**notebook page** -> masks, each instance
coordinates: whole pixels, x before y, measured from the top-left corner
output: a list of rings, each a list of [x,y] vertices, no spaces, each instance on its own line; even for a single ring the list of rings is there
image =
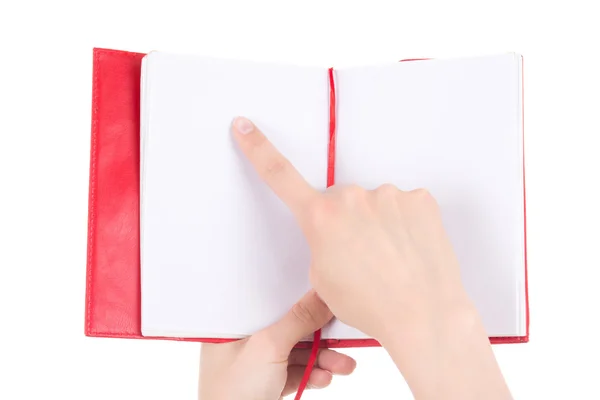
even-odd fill
[[[384,66],[343,69],[337,72],[337,84],[339,101],[336,170],[336,183],[355,183],[372,189],[389,181],[405,191],[422,187],[429,189],[440,205],[444,223],[460,262],[463,281],[469,294],[482,316],[485,327],[490,336],[520,336],[526,333],[526,313],[524,275],[524,208],[522,147],[521,56],[513,54],[476,58],[403,62]],[[333,330],[332,335],[343,334]]]
[[[141,200],[142,332],[145,336],[208,337],[234,338],[250,334],[278,320],[310,288],[308,280],[309,249],[290,212],[257,176],[236,146],[230,133],[232,117],[243,115],[255,121],[312,185],[322,191],[326,185],[328,137],[328,82],[326,69],[275,65],[211,59],[154,52],[147,56],[143,67]]]

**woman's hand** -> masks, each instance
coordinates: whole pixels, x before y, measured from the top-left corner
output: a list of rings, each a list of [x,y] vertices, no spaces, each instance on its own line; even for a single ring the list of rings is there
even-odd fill
[[[460,311],[471,307],[461,283],[459,265],[444,230],[436,201],[424,190],[404,192],[391,185],[384,185],[374,190],[366,190],[357,186],[332,186],[322,193],[311,187],[295,168],[251,122],[243,118],[237,118],[233,126],[235,136],[242,150],[262,178],[289,208],[296,218],[307,239],[311,252],[310,280],[313,287],[338,319],[380,340],[384,340],[392,334],[409,340],[411,334],[422,335],[415,330],[441,323],[450,312]],[[399,323],[392,326],[391,316]]]
[[[201,353],[199,395],[200,400],[277,400],[297,390],[303,375],[310,353],[310,349],[293,349],[297,343],[325,325],[332,317],[331,312],[314,291],[309,291],[280,321],[248,338],[230,343],[218,344],[203,344]],[[355,361],[348,356],[328,349],[321,349],[308,381],[308,388],[323,388],[329,385],[334,374],[347,375],[353,371],[356,365]]]
[[[459,264],[443,226],[439,208],[433,197],[425,190],[405,192],[391,185],[384,185],[374,190],[366,190],[357,186],[341,187],[335,186],[322,193],[311,187],[295,168],[251,122],[244,118],[237,118],[233,124],[234,135],[240,147],[261,177],[294,214],[309,244],[312,258],[310,280],[313,287],[340,320],[378,339],[389,352],[418,399],[508,399],[510,395],[496,363],[480,318],[462,285]]]

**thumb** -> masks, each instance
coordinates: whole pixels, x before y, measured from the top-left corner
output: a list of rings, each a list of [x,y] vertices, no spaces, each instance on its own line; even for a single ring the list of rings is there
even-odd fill
[[[284,317],[277,322],[254,335],[257,339],[263,336],[277,347],[277,350],[283,353],[289,353],[297,343],[322,327],[331,320],[333,316],[327,305],[323,302],[314,290],[311,290],[300,299]]]

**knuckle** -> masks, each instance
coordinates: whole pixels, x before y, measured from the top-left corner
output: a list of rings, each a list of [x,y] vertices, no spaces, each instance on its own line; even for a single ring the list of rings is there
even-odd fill
[[[249,135],[245,136],[246,140],[248,140],[249,145],[251,152],[255,154],[261,152],[262,148],[263,150],[265,146],[268,142],[268,140],[265,135],[259,134],[257,135]]]
[[[268,161],[265,165],[263,172],[263,176],[267,177],[271,177],[278,176],[285,172],[288,168],[286,160],[281,157],[277,157]]]
[[[427,189],[423,188],[419,188],[412,191],[413,196],[416,197],[423,199],[427,199],[427,198],[431,197],[431,195],[429,191]]]
[[[258,173],[264,178],[268,178],[279,175],[287,169],[287,160],[276,152],[269,140],[263,135],[250,135],[253,136],[250,148],[250,157],[256,168]]]
[[[315,317],[312,311],[302,302],[298,302],[292,307],[291,311],[294,316],[298,321],[304,325],[310,325],[315,322]]]
[[[356,196],[364,194],[365,191],[361,186],[354,184],[350,185],[348,185],[345,189],[345,193]]]
[[[343,200],[347,203],[354,204],[358,201],[365,198],[366,191],[361,187],[357,185],[350,185],[346,187],[341,193]]]
[[[383,184],[376,189],[375,192],[378,196],[385,197],[396,197],[399,193],[399,191],[394,185],[390,184]]]
[[[426,189],[424,188],[421,188],[414,190],[411,192],[414,199],[416,199],[420,204],[429,206],[433,207],[437,207],[437,202],[430,192]]]

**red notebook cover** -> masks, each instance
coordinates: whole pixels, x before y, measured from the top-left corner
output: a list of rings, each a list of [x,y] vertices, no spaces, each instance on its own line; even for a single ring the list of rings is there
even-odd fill
[[[145,339],[141,336],[139,198],[140,88],[141,61],[145,54],[105,49],[94,49],[93,56],[92,121],[89,192],[85,330],[86,336]],[[370,339],[357,339],[341,340],[330,339],[321,341],[321,346],[334,348],[380,346],[377,341]],[[520,337],[490,337],[491,343],[507,343],[528,342],[529,312],[527,305],[527,335]],[[206,338],[191,339],[151,337],[146,339],[160,339],[205,342],[225,342],[231,340]],[[298,347],[310,347],[311,343],[300,343]]]

